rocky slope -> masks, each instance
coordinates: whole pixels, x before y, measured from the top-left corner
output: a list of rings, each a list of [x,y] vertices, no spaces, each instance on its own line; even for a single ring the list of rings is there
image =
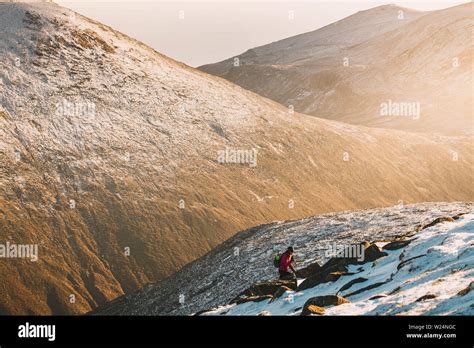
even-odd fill
[[[474,250],[472,246],[474,242],[474,213],[453,217],[441,217],[422,227],[420,231],[410,238],[398,239],[390,242],[384,241],[367,245],[362,261],[338,257],[332,258],[325,264],[311,273],[294,288],[280,287],[268,295],[273,289],[264,283],[257,284],[251,289],[260,290],[257,296],[243,296],[229,304],[201,313],[205,315],[472,315],[474,311]]]
[[[418,12],[392,5],[382,6],[360,12],[320,29],[249,50],[243,54],[218,63],[201,66],[202,70],[224,78],[287,106],[292,105],[297,111],[321,117],[370,126],[400,129],[419,132],[437,132],[445,134],[473,134],[472,95],[472,79],[474,48],[472,37],[473,10],[472,3],[430,12]],[[415,103],[420,112],[396,112],[395,107],[402,107],[402,103]],[[384,110],[390,102],[391,114]],[[239,66],[234,66],[236,57],[239,61]]]
[[[185,66],[110,28],[51,3],[0,3],[0,200],[0,244],[33,244],[39,247],[39,261],[14,258],[0,258],[0,314],[55,314],[84,313],[120,295],[134,291],[145,284],[163,279],[241,230],[277,219],[295,219],[323,212],[391,205],[399,202],[473,200],[472,144],[469,139],[415,135],[346,125],[297,114],[226,81]],[[232,158],[233,151],[241,151],[246,157]]]
[[[474,279],[473,268],[474,212],[472,204],[454,203],[428,203],[406,206],[396,206],[389,208],[326,214],[296,221],[277,222],[253,228],[238,234],[164,281],[146,287],[137,293],[122,297],[98,309],[94,314],[118,315],[299,315],[312,304],[323,309],[320,314],[332,315],[389,314],[472,314],[474,306],[473,293],[466,290]],[[275,254],[284,251],[290,244],[295,248],[297,269],[299,273],[298,286],[292,282],[274,281],[278,277],[272,261]],[[339,258],[327,253],[330,247],[353,245],[365,240],[373,243],[370,249],[366,249],[362,259]],[[332,305],[345,303],[344,299],[351,302],[337,307]],[[429,293],[431,298],[419,299]],[[463,289],[467,296],[461,296]]]

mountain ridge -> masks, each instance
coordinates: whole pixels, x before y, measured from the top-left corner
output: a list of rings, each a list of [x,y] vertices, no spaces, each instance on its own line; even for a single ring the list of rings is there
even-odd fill
[[[437,133],[451,135],[472,135],[472,97],[467,93],[472,83],[472,53],[474,49],[470,31],[472,20],[472,7],[468,3],[445,9],[414,14],[403,12],[395,7],[381,7],[389,24],[378,25],[381,16],[373,8],[364,12],[364,19],[360,13],[348,17],[320,29],[254,48],[240,55],[217,63],[200,66],[202,70],[227,79],[259,94],[272,99],[286,106],[292,105],[296,111],[323,118],[338,120],[354,124],[416,132]],[[417,102],[421,107],[421,115],[417,118],[385,116],[380,113],[380,104],[389,99],[401,102]],[[239,59],[239,66],[233,66],[233,59]]]
[[[75,314],[87,312],[126,293],[131,293],[148,283],[164,279],[241,230],[273,220],[295,219],[323,212],[391,205],[399,201],[473,200],[472,145],[469,138],[419,135],[353,126],[290,112],[282,106],[224,80],[187,67],[108,27],[52,3],[0,3],[0,78],[0,158],[0,243],[12,242],[39,245],[39,261],[1,259],[0,268],[4,276],[0,291],[0,314]],[[219,163],[219,152],[227,150],[244,151],[251,161]]]

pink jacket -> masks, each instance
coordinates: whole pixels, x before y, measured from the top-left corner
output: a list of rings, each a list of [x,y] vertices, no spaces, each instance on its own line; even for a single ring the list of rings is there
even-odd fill
[[[288,255],[289,254],[285,252],[282,256],[281,259],[279,269],[279,271],[286,272],[288,272],[289,266],[291,265],[292,261],[292,257]]]

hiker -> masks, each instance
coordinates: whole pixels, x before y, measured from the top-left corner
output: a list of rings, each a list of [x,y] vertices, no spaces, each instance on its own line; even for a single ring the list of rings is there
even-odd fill
[[[288,280],[295,279],[296,277],[296,271],[293,265],[294,259],[293,261],[293,257],[294,251],[292,247],[288,247],[288,249],[281,256],[280,264],[278,269],[280,277],[278,277],[282,280]],[[288,272],[290,268],[293,273]]]

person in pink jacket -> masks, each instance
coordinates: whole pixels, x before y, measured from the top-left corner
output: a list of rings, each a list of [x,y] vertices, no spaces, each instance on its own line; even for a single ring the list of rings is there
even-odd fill
[[[279,268],[278,269],[280,277],[280,279],[292,279],[296,278],[296,271],[293,265],[293,259],[294,251],[292,247],[289,247],[286,252],[282,254]],[[290,268],[293,273],[289,272]]]

